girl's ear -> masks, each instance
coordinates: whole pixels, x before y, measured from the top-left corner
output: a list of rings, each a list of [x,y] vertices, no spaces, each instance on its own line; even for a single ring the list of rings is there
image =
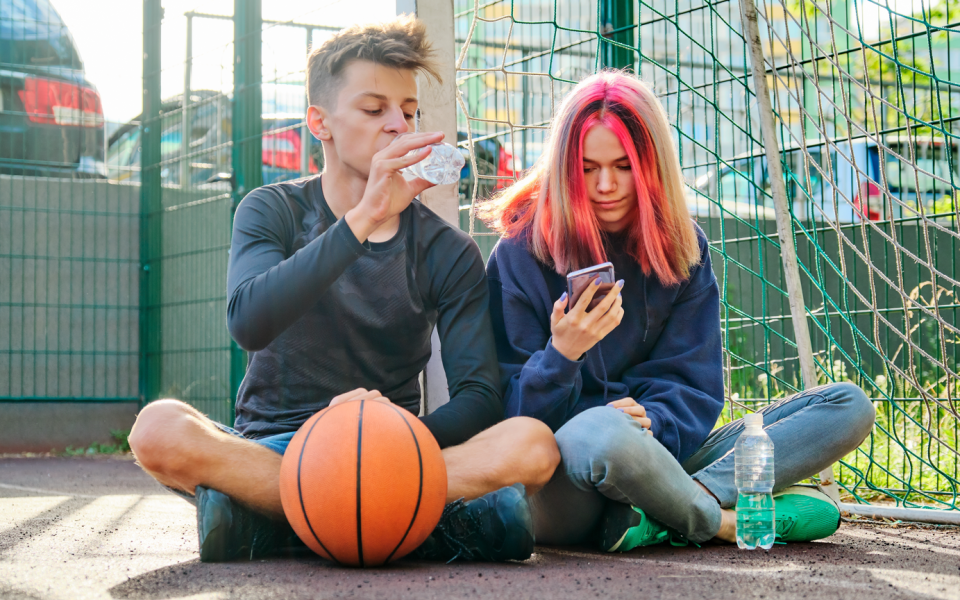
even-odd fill
[[[323,108],[315,106],[309,106],[307,111],[306,120],[308,128],[313,136],[322,141],[333,139],[329,130],[324,123],[328,116],[326,112]]]

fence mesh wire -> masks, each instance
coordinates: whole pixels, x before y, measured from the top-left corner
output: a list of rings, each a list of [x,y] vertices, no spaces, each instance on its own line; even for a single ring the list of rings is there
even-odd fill
[[[758,4],[768,81],[773,100],[817,369],[820,381],[852,381],[866,390],[878,409],[876,432],[840,464],[838,476],[847,493],[859,500],[956,509],[958,476],[958,272],[960,173],[956,124],[960,110],[960,6],[941,0],[896,4],[860,1],[767,0]],[[458,55],[459,123],[471,151],[470,180],[461,185],[461,224],[488,253],[497,238],[472,216],[475,206],[539,157],[554,106],[576,81],[602,67],[631,68],[654,86],[672,119],[692,213],[707,233],[721,290],[727,421],[802,388],[749,60],[737,1],[640,1],[632,4],[461,0],[455,2]]]
[[[245,190],[237,190],[239,180],[268,183],[318,173],[324,165],[319,145],[304,129],[303,55],[333,30],[316,9],[292,21],[263,23],[258,92],[263,112],[257,124],[234,122],[234,18],[197,13],[183,20],[167,14],[163,28],[187,28],[185,54],[144,75],[144,82],[161,87],[158,113],[115,124],[104,119],[75,49],[65,43],[41,65],[9,50],[45,36],[64,40],[65,26],[54,12],[19,14],[10,0],[0,0],[0,94],[0,283],[0,401],[183,398],[219,421],[229,421],[243,360],[224,329],[226,268],[232,209]],[[960,6],[950,0],[919,0],[915,2],[766,0],[757,4],[773,102],[820,381],[853,381],[868,392],[879,411],[876,432],[840,465],[839,480],[856,499],[956,509],[958,474],[958,298],[960,59]],[[460,182],[460,223],[487,254],[497,238],[473,217],[472,207],[512,181],[540,155],[554,108],[571,85],[602,67],[631,68],[655,86],[672,120],[692,213],[708,234],[721,290],[727,408],[723,421],[800,390],[797,357],[746,44],[741,33],[739,4],[731,0],[599,0],[595,3],[455,0],[459,143],[469,159]],[[159,176],[157,203],[140,208],[144,128],[159,130],[159,160],[147,168]],[[40,87],[76,86],[76,104],[36,103]],[[237,163],[235,140],[258,140],[256,165]],[[163,283],[150,295],[137,294],[145,272]],[[43,150],[50,139],[67,142],[55,151]]]
[[[0,402],[53,402],[60,401],[135,402],[138,397],[138,311],[139,215],[137,190],[105,182],[104,154],[106,131],[112,124],[106,122],[96,85],[87,76],[81,55],[60,14],[46,2],[0,0]]]

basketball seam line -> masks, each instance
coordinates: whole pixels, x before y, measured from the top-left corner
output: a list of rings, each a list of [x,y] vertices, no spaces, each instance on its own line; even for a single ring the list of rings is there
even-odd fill
[[[341,563],[330,550],[326,548],[313,528],[306,510],[302,495],[301,476],[302,458],[308,443],[309,438],[313,430],[317,424],[327,413],[320,415],[311,426],[304,439],[298,459],[297,476],[297,484],[302,513],[310,531],[319,545],[331,558],[334,562]]]
[[[422,498],[423,484],[423,467],[421,450],[415,433],[411,425],[403,416],[396,407],[389,405],[401,418],[404,423],[408,428],[413,438],[417,450],[419,469],[419,479],[418,498],[413,515],[406,531],[401,539],[393,550],[384,562],[389,562],[392,557],[403,544],[417,519]]]
[[[364,567],[362,540],[362,515],[361,492],[362,487],[361,482],[361,468],[362,460],[361,453],[363,412],[365,400],[361,400],[359,412],[358,427],[357,458],[356,485],[357,523],[357,545],[359,562],[361,567]]]

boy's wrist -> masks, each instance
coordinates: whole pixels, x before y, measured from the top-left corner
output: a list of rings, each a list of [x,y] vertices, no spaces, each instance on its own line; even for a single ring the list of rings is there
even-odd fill
[[[344,219],[354,235],[361,244],[375,231],[380,224],[376,222],[363,212],[354,207],[344,215]]]

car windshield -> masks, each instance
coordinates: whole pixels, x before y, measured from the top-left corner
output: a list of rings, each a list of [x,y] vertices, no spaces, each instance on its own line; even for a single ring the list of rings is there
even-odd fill
[[[0,63],[30,66],[55,66],[82,69],[82,64],[69,31],[56,10],[48,0],[4,0],[0,5]]]

